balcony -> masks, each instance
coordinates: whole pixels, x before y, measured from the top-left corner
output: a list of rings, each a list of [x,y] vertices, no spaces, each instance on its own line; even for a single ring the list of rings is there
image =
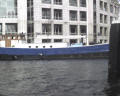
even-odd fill
[[[62,5],[62,2],[54,2],[55,5]]]
[[[80,18],[80,21],[86,21],[86,18]]]
[[[62,20],[62,17],[54,17],[55,20]]]
[[[54,32],[54,35],[63,35],[63,33],[61,32]]]
[[[42,35],[47,35],[47,36],[51,35],[51,32],[42,32]]]
[[[71,35],[78,35],[78,33],[76,32],[72,33],[69,34]]]

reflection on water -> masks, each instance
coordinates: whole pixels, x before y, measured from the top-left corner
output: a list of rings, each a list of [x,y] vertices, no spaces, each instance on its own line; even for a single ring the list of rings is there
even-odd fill
[[[108,72],[108,60],[101,59],[103,60],[64,60],[38,61],[1,61],[0,64],[0,93],[5,95],[2,96],[119,96],[120,94],[117,88],[119,86],[114,84],[115,85],[110,84],[107,82]]]
[[[108,96],[120,96],[120,87],[119,83],[113,83],[109,85],[108,89],[105,90],[107,91],[105,91],[107,95]]]

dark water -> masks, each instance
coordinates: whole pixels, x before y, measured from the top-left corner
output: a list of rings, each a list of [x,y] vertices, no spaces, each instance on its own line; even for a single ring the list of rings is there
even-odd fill
[[[120,96],[120,94],[116,95],[117,94],[111,95],[113,94],[109,85],[107,82],[108,70],[108,60],[107,60],[101,59],[103,60],[70,60],[42,61],[0,61],[0,96]]]

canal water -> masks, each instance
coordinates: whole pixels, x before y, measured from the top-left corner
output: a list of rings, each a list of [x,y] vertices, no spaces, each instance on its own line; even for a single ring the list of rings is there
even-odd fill
[[[107,81],[108,75],[108,60],[104,59],[99,59],[97,60],[56,60],[30,61],[0,61],[0,96],[120,96],[120,92],[113,92],[117,90],[113,90],[119,86],[112,88],[111,87]]]

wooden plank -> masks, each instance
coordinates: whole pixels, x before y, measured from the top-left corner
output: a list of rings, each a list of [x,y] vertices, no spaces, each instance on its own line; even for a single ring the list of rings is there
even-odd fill
[[[5,46],[7,47],[11,47],[11,40],[7,39],[5,41]]]

